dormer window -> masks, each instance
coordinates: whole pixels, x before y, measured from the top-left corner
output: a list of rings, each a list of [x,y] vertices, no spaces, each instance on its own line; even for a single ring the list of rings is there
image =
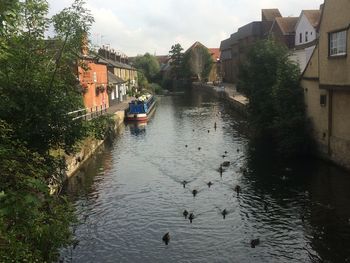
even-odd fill
[[[346,30],[342,30],[344,31],[341,31],[329,33],[329,55],[332,56],[337,56],[346,55],[346,34],[347,34]]]

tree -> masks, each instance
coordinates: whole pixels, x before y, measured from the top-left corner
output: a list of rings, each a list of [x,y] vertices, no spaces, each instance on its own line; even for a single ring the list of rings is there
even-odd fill
[[[89,13],[83,6],[83,1],[76,0],[72,6],[63,10],[60,14],[55,15],[52,20],[47,19],[48,7],[47,2],[42,0],[17,1],[18,8],[14,9],[17,13],[12,16],[11,27],[4,27],[2,33],[4,37],[1,45],[4,52],[0,57],[0,98],[3,102],[0,106],[0,118],[12,125],[16,138],[26,142],[29,148],[41,152],[47,152],[49,148],[63,147],[68,148],[78,139],[82,136],[82,123],[73,121],[67,113],[82,107],[82,98],[79,88],[75,70],[78,56],[81,52],[83,40],[91,25],[93,19]],[[45,40],[44,35],[51,23],[53,24],[56,34],[51,40]]]
[[[49,184],[53,178],[58,178],[64,168],[62,161],[49,155],[49,150],[58,147],[70,148],[85,133],[81,122],[73,121],[67,113],[82,106],[82,96],[79,90],[76,69],[83,42],[93,20],[90,14],[83,6],[83,1],[76,0],[73,5],[52,18],[47,19],[48,5],[44,0],[9,1],[5,0],[0,3],[0,98],[2,102],[0,106],[0,254],[0,262],[51,262],[57,259],[58,249],[71,241],[70,224],[75,217],[68,202],[62,197],[49,194]],[[48,40],[44,37],[45,32],[51,24],[55,27],[56,36]]]
[[[284,47],[270,40],[264,40],[256,44],[251,50],[248,56],[246,63],[242,65],[240,71],[238,88],[249,98],[249,119],[256,136],[272,139],[280,153],[286,156],[294,156],[306,152],[306,146],[309,145],[305,121],[305,112],[303,100],[303,93],[299,81],[300,72],[298,66],[290,61],[288,50]]]
[[[172,77],[177,80],[178,79],[182,78],[183,74],[183,49],[179,43],[177,43],[171,47],[171,49],[169,52],[170,57],[170,61]]]
[[[64,198],[59,196],[50,196],[48,191],[47,182],[51,174],[55,172],[53,166],[48,166],[46,160],[36,153],[33,153],[25,147],[24,143],[15,139],[13,129],[7,124],[0,120],[0,169],[1,173],[0,180],[0,262],[51,262],[57,259],[59,248],[68,244],[72,241],[69,226],[74,218],[73,210]]]
[[[157,76],[158,76],[160,70],[160,66],[158,61],[156,57],[147,53],[145,55],[136,57],[133,65],[140,71],[142,71],[144,75],[147,79],[147,81],[151,83],[151,82],[155,81]]]

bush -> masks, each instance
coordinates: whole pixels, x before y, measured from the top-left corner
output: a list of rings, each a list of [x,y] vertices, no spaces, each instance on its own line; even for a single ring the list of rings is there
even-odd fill
[[[88,122],[87,123],[88,134],[89,134],[95,138],[101,140],[105,139],[105,138],[114,134],[115,121],[112,116],[113,115],[102,115]]]
[[[155,83],[151,83],[151,87],[152,91],[156,94],[162,94],[163,90],[161,86],[159,84]]]

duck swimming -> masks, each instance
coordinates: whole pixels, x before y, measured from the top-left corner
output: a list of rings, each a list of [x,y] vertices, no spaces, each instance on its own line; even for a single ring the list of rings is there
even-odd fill
[[[230,161],[224,161],[222,164],[223,167],[227,167],[230,166]]]
[[[220,213],[223,215],[223,219],[225,219],[225,218],[228,213],[226,209],[225,209]]]
[[[251,248],[256,248],[254,247],[260,244],[260,241],[258,237],[257,239],[255,239],[251,240],[250,245],[251,243]]]
[[[201,147],[198,147],[198,150],[201,150]]]
[[[194,218],[194,214],[192,213],[190,213],[189,216],[190,223],[192,223],[192,221]]]
[[[211,185],[213,185],[213,184],[210,180],[207,184],[210,189]]]
[[[180,183],[184,186],[182,187],[185,188],[187,183],[189,183],[185,180]]]
[[[237,195],[238,197],[241,191],[241,187],[238,185],[236,185],[234,189],[236,191]]]
[[[197,195],[198,192],[195,188],[193,191],[192,189],[192,193],[194,197]]]
[[[188,215],[189,214],[187,210],[185,209],[183,212],[183,216],[184,216],[186,220]]]
[[[168,244],[170,240],[170,235],[168,231],[163,237],[162,239],[165,244],[168,245]]]

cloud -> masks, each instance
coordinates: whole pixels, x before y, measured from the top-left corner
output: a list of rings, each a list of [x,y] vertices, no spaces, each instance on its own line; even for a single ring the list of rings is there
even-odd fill
[[[287,1],[279,0],[203,0],[199,1],[189,0],[130,0],[126,1],[104,0],[87,0],[87,6],[95,18],[95,23],[93,27],[91,36],[94,43],[99,44],[108,44],[113,48],[121,51],[130,56],[147,53],[167,54],[173,44],[179,43],[186,49],[197,40],[209,47],[219,47],[221,40],[228,37],[240,27],[250,22],[260,20],[261,8],[279,8],[283,16],[299,16],[302,9],[318,9],[321,2],[320,0],[291,0]],[[60,1],[48,0],[52,9],[51,13],[71,4],[74,0],[64,0]]]

